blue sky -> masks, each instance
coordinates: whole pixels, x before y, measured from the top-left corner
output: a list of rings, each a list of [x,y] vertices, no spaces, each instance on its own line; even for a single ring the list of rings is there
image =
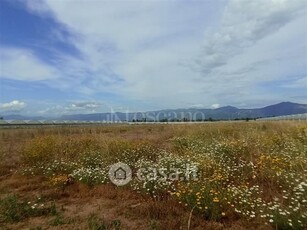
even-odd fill
[[[170,108],[186,108],[190,107],[215,108],[221,106],[232,105],[242,108],[263,106],[284,101],[307,103],[307,1],[303,0],[152,0],[123,0],[119,1],[93,0],[69,0],[65,1],[53,0],[0,0],[0,114],[20,113],[26,115],[59,116],[64,114],[118,111],[143,111]]]

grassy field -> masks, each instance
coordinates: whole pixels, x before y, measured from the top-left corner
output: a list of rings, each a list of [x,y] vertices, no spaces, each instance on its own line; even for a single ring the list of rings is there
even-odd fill
[[[295,121],[277,122],[221,122],[201,124],[161,125],[130,125],[74,127],[49,127],[18,129],[0,129],[0,229],[177,229],[304,229],[307,225],[307,123]],[[111,183],[108,176],[109,166],[118,162],[124,162],[132,168],[133,178],[127,185],[118,187]],[[152,177],[151,168],[162,169],[166,177]],[[143,169],[141,179],[135,175],[139,169]],[[174,168],[179,169],[174,178]]]

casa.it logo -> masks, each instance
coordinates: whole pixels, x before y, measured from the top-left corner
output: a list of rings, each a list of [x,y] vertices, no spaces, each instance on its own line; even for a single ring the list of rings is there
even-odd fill
[[[126,164],[121,162],[118,162],[118,163],[111,165],[109,171],[109,178],[112,183],[118,186],[123,186],[127,184],[131,181],[132,177],[132,171],[130,167]]]

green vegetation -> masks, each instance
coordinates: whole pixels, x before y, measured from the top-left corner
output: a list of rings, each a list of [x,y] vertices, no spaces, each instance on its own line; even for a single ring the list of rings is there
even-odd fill
[[[35,217],[49,215],[56,215],[57,213],[56,207],[54,202],[48,203],[44,202],[39,198],[34,202],[29,201],[25,201],[18,199],[18,197],[14,195],[11,195],[0,200],[0,223],[3,222],[17,222],[30,217]]]

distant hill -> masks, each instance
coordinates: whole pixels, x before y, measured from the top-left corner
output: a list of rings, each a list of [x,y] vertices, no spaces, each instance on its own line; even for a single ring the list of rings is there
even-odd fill
[[[14,114],[10,114],[12,115],[6,115],[0,116],[1,117],[5,118],[3,119],[6,120],[42,120],[47,119],[41,116],[26,116]]]
[[[300,104],[289,102],[283,102],[278,104],[267,106],[262,108],[246,109],[241,109],[231,106],[227,106],[214,109],[200,109],[196,108],[182,109],[173,109],[154,111],[131,113],[120,113],[122,112],[111,113],[78,114],[64,115],[60,117],[48,118],[54,120],[67,120],[90,121],[130,121],[134,120],[143,121],[157,121],[166,120],[170,121],[181,120],[221,120],[229,120],[249,118],[253,118],[268,117],[288,115],[307,113],[307,104]],[[6,120],[45,120],[46,118],[40,116],[34,117],[18,115],[0,115],[2,117]]]
[[[156,120],[164,120],[162,119],[174,120],[178,119],[181,120],[186,119],[190,120],[207,119],[215,119],[224,120],[235,119],[252,118],[267,117],[289,115],[296,114],[307,113],[307,104],[300,104],[289,102],[283,102],[278,104],[267,106],[262,108],[248,109],[240,109],[232,106],[228,106],[222,107],[215,109],[198,109],[194,108],[188,109],[174,109],[154,111],[133,113],[122,113],[118,112],[113,114],[109,113],[83,114],[65,115],[57,119],[62,120],[99,121],[105,120],[120,121],[145,120],[149,121]]]
[[[273,115],[279,116],[279,114],[284,115],[290,115],[295,114],[306,113],[307,111],[307,105],[305,104],[299,104],[288,102],[284,102],[277,104],[268,106],[261,109],[260,109],[263,114],[263,116],[275,116]]]

